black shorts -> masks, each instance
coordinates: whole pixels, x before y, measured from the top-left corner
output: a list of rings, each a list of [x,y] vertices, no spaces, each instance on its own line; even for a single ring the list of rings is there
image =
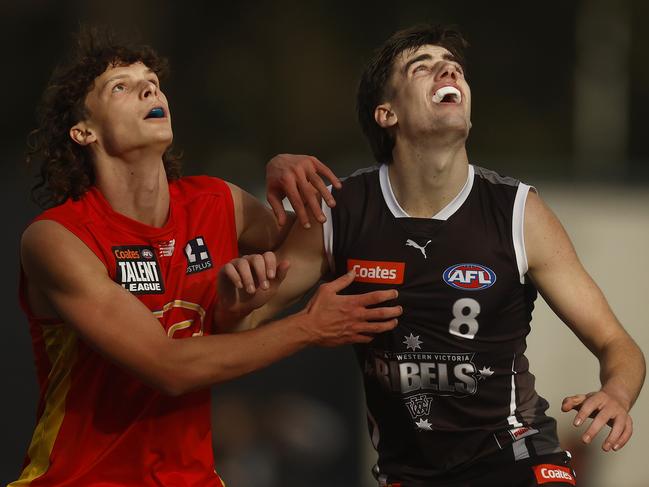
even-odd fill
[[[454,474],[439,480],[425,483],[426,487],[573,487],[577,486],[575,471],[570,467],[570,454],[562,453],[538,456],[508,463],[496,462],[482,462],[465,471]],[[392,482],[383,485],[387,487],[420,487],[420,483]]]

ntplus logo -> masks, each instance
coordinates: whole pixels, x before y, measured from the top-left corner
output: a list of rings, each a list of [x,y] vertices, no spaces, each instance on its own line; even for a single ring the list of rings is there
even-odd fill
[[[576,480],[570,468],[562,466],[549,464],[542,464],[533,467],[533,468],[538,484],[553,483],[568,483],[572,485],[576,485]]]
[[[443,274],[443,280],[450,286],[459,289],[474,291],[485,289],[492,286],[496,281],[496,273],[487,267],[479,264],[473,264],[465,263],[463,264],[457,264],[446,269]]]
[[[202,236],[198,236],[188,242],[184,249],[187,260],[187,267],[186,274],[190,274],[200,272],[212,268],[213,266],[207,246]]]
[[[121,246],[111,247],[116,260],[116,267],[115,278],[116,282],[126,289],[134,294],[163,294],[165,291],[159,265],[152,246]]]
[[[360,282],[386,284],[399,284],[403,283],[405,270],[405,262],[374,261],[354,259],[348,259],[347,264],[348,271],[352,270],[356,273],[355,281]]]

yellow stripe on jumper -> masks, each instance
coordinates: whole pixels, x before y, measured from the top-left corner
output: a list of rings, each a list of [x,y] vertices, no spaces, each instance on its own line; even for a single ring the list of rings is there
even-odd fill
[[[65,324],[58,325],[47,325],[43,327],[43,338],[46,350],[52,365],[48,378],[48,385],[44,410],[35,428],[28,451],[30,462],[23,470],[18,480],[11,483],[6,487],[29,486],[32,481],[46,473],[50,465],[50,455],[64,419],[66,400],[70,388],[71,372],[77,357],[77,334]]]

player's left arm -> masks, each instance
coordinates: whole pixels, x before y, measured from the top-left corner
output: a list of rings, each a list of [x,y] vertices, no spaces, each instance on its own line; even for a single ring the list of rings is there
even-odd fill
[[[289,224],[279,225],[271,209],[246,191],[231,183],[227,183],[232,195],[234,206],[238,243],[241,254],[260,254],[266,251],[275,249],[283,242],[291,228],[294,220],[294,213],[289,213],[287,217]]]
[[[583,267],[565,230],[557,218],[535,192],[530,192],[526,203],[524,230],[525,247],[528,261],[528,274],[548,304],[599,360],[601,388],[597,391],[566,397],[562,404],[562,411],[567,412],[573,409],[578,411],[574,421],[575,426],[581,425],[589,417],[595,418],[581,438],[588,444],[606,423],[612,428],[602,446],[604,451],[621,449],[633,434],[632,420],[628,413],[638,396],[645,377],[645,362],[642,352],[617,319],[602,292]]]

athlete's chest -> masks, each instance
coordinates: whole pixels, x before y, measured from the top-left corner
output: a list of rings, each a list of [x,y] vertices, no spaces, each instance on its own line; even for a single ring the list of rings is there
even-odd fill
[[[458,299],[481,309],[482,314],[496,312],[520,285],[511,237],[497,222],[481,220],[470,207],[446,221],[419,219],[398,219],[384,212],[362,222],[354,235],[350,233],[346,243],[340,246],[336,261],[338,273],[353,269],[357,277],[348,292],[355,293],[395,287],[399,291],[399,302],[410,315],[425,317],[428,322],[447,319]]]
[[[142,234],[105,222],[95,227],[94,231],[101,257],[112,280],[139,299],[159,320],[169,335],[176,337],[203,334],[211,320],[211,309],[216,298],[216,287],[217,273],[221,266],[236,255],[236,235],[226,231],[218,223],[223,220],[220,208],[216,207],[199,215],[191,215],[184,208],[176,209],[172,226],[157,234]]]

